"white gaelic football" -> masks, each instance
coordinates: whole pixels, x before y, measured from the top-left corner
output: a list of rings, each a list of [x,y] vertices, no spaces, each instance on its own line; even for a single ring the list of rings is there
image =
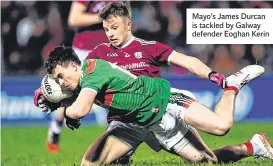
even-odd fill
[[[65,90],[52,78],[47,74],[46,74],[43,79],[41,83],[41,87],[43,95],[44,95],[47,100],[53,103],[57,103],[66,98],[68,98],[72,96],[73,92],[69,90]]]

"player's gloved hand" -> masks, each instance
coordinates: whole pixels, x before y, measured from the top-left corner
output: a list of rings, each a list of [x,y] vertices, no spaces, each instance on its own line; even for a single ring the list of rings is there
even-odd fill
[[[223,88],[223,89],[227,87],[226,83],[226,79],[224,75],[220,73],[218,73],[214,71],[213,71],[209,73],[208,77],[212,82],[216,83],[219,87]]]
[[[38,101],[43,95],[42,96],[42,92],[41,88],[39,88],[35,90],[34,94],[34,98],[33,99],[34,105],[38,107]]]
[[[66,114],[66,110],[65,108],[64,115],[65,119],[65,123],[66,127],[70,128],[71,130],[78,129],[81,125],[80,119],[73,119],[67,116]]]
[[[39,88],[35,91],[34,98],[34,105],[38,107],[43,111],[41,112],[45,112],[48,115],[52,112],[58,109],[61,105],[60,103],[52,103],[46,100],[42,93],[42,92],[41,88]]]

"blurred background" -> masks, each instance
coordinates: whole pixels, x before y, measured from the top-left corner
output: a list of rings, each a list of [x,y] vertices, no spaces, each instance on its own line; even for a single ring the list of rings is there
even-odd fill
[[[75,29],[68,24],[68,17],[71,5],[71,2],[67,1],[50,2],[44,1],[1,1],[1,88],[1,115],[2,125],[27,124],[33,123],[46,124],[54,114],[50,116],[46,116],[33,106],[32,96],[36,88],[40,87],[40,82],[45,73],[43,65],[50,51],[56,46],[63,44],[71,46],[75,33]],[[198,2],[194,1],[162,1],[158,2],[154,1],[141,1],[143,2],[132,1],[130,3],[132,10],[133,30],[133,34],[137,37],[149,40],[156,40],[169,45],[178,51],[198,58],[208,65],[214,70],[223,73],[227,76],[232,73],[247,65],[256,63],[264,66],[267,74],[245,87],[239,95],[236,102],[236,110],[235,117],[236,121],[246,121],[250,120],[263,121],[268,120],[272,122],[273,114],[273,45],[186,45],[186,8],[272,8],[273,2],[259,1],[202,1]],[[170,81],[173,87],[190,90],[196,95],[198,100],[207,106],[213,108],[219,97],[222,92],[212,83],[206,80],[202,80],[192,75],[182,68],[170,66],[162,69],[162,76]],[[105,124],[105,111],[101,111],[100,108],[94,108],[96,112],[85,118],[87,123],[98,124]]]

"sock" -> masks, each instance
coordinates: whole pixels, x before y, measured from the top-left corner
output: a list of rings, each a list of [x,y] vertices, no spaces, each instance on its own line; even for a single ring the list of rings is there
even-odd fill
[[[245,142],[244,144],[247,148],[247,152],[249,156],[253,156],[254,152],[253,154],[254,149],[252,144],[249,140],[248,142]]]
[[[257,144],[253,143],[250,141],[246,142],[243,144],[247,147],[248,155],[250,156],[252,156],[255,155],[253,156],[257,155],[258,151],[259,153],[259,148]]]
[[[232,90],[236,92],[237,94],[239,91],[239,89],[238,88],[234,86],[231,86],[226,88],[225,87],[224,92],[230,90]]]
[[[62,122],[61,122],[57,120],[53,120],[51,123],[50,128],[52,132],[56,134],[60,134],[61,132],[62,126]]]

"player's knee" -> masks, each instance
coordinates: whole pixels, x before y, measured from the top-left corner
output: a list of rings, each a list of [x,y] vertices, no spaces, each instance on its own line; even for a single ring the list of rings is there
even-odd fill
[[[233,121],[222,121],[221,123],[216,125],[216,129],[215,134],[219,136],[223,136],[227,134],[230,130],[233,124]]]
[[[88,160],[84,159],[82,159],[81,164],[80,166],[95,166],[96,164]]]
[[[118,157],[114,155],[110,154],[109,153],[103,162],[103,164],[108,164],[106,165],[111,164],[120,164],[118,163],[114,163],[118,161]]]
[[[190,158],[188,158],[185,160],[189,163],[200,163],[205,161],[203,160],[207,159],[203,156],[201,154],[200,156],[198,155],[196,156],[194,156]]]
[[[108,164],[106,165],[111,164],[112,164],[113,161],[114,163],[114,159],[108,157],[103,163],[104,164]]]

